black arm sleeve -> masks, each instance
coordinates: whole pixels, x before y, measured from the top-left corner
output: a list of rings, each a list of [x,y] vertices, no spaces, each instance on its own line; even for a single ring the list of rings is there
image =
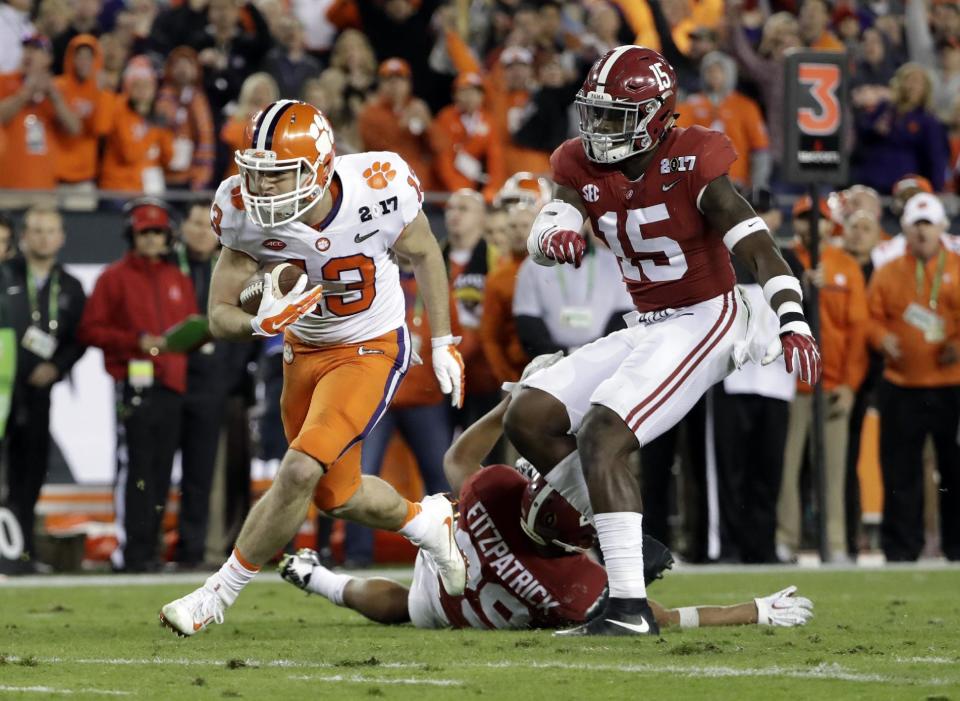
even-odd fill
[[[517,332],[523,347],[528,356],[532,358],[542,354],[549,354],[566,349],[557,344],[550,334],[543,319],[532,316],[523,315],[515,317]]]

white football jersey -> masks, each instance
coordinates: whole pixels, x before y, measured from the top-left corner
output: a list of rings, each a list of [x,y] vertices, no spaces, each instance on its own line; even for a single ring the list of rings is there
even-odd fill
[[[405,321],[405,305],[392,246],[406,227],[421,211],[422,195],[416,176],[398,154],[391,152],[368,152],[336,157],[334,181],[330,184],[335,204],[326,218],[315,227],[296,221],[273,228],[263,228],[253,223],[246,215],[240,195],[240,176],[233,176],[220,183],[212,210],[212,221],[223,246],[246,254],[262,265],[279,262],[289,262],[303,268],[308,275],[309,285],[324,284],[324,296],[316,311],[289,327],[303,342],[318,345],[362,342],[378,337],[402,326]]]

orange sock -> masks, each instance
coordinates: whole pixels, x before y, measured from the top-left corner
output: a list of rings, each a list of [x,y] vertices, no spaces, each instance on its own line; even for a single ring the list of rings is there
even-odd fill
[[[407,513],[401,525],[401,529],[408,524],[422,511],[422,507],[420,503],[407,501]]]
[[[234,547],[233,554],[236,558],[236,559],[243,568],[249,571],[254,573],[258,572],[262,568],[251,563],[242,555],[237,547]]]

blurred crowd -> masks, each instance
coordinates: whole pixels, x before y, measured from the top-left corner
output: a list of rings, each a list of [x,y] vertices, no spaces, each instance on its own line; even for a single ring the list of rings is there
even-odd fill
[[[681,89],[680,126],[697,124],[726,132],[740,154],[729,175],[779,236],[789,261],[808,290],[818,289],[824,358],[826,503],[817,504],[807,453],[813,402],[780,367],[739,371],[709,393],[681,426],[639,451],[647,531],[698,561],[789,562],[810,542],[811,505],[826,513],[829,559],[844,563],[862,547],[857,467],[864,416],[879,410],[884,500],[880,545],[889,560],[914,560],[924,552],[960,557],[960,245],[949,233],[949,193],[957,191],[960,150],[960,3],[948,0],[837,0],[611,0],[443,3],[438,0],[189,0],[171,5],[153,0],[8,0],[0,6],[0,205],[29,209],[18,226],[0,218],[4,320],[16,330],[21,359],[5,441],[7,502],[25,526],[30,552],[33,510],[45,477],[51,386],[64,379],[87,345],[101,348],[117,388],[121,547],[113,566],[130,572],[152,568],[174,453],[184,454],[177,561],[192,567],[202,561],[216,440],[226,430],[245,494],[243,466],[252,453],[276,462],[287,448],[278,419],[283,347],[213,343],[186,352],[168,347],[164,331],[204,309],[216,246],[202,195],[230,173],[249,118],[278,97],[301,98],[323,109],[334,127],[338,152],[396,150],[414,167],[438,211],[469,388],[462,412],[447,411],[429,366],[412,370],[387,416],[365,442],[363,471],[380,472],[389,439],[397,432],[410,446],[428,492],[444,491],[442,455],[454,436],[497,403],[502,382],[516,381],[532,356],[576,348],[621,327],[630,305],[612,254],[592,241],[582,267],[541,268],[526,260],[526,237],[540,205],[552,197],[548,155],[577,130],[572,100],[591,62],[620,43],[638,43],[660,50],[676,69]],[[845,51],[852,77],[848,121],[853,138],[851,183],[817,202],[803,197],[782,176],[784,142],[782,61],[788,49]],[[120,207],[130,252],[104,272],[90,299],[57,260],[69,223],[60,210]],[[413,277],[404,273],[407,319],[415,343],[430,336]],[[349,528],[344,555],[353,566],[373,559],[372,534]],[[145,312],[117,290],[129,284],[171,303]],[[823,252],[814,267],[809,254],[811,209],[817,212]],[[940,531],[931,541],[924,515],[934,479]],[[754,280],[738,268],[738,277],[762,315],[767,311]],[[61,208],[36,203],[36,193],[57,189]],[[177,211],[160,200],[128,200],[144,194],[187,203]],[[503,444],[488,459],[501,462],[516,455]]]
[[[730,175],[743,188],[791,189],[782,181],[784,84],[781,65],[786,51],[798,48],[846,52],[851,75],[850,128],[854,138],[852,180],[885,194],[907,172],[925,176],[937,191],[955,191],[960,143],[960,4],[952,0],[839,0],[833,5],[821,0],[586,0],[582,2],[499,0],[446,3],[436,0],[186,0],[169,3],[151,0],[6,0],[0,7],[0,190],[60,190],[65,203],[77,207],[94,206],[93,187],[115,193],[210,189],[235,170],[232,157],[250,117],[277,97],[303,99],[325,110],[336,132],[338,152],[395,149],[413,166],[427,190],[451,192],[465,186],[482,192],[488,204],[511,173],[547,173],[550,151],[576,132],[570,104],[589,66],[606,50],[625,42],[659,49],[676,69],[679,78],[681,126],[697,124],[727,131],[741,156]]]

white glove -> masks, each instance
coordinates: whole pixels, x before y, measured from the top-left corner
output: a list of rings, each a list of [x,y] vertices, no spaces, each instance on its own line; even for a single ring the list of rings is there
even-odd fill
[[[433,368],[443,394],[451,394],[451,404],[458,408],[462,407],[465,389],[464,364],[461,356],[456,346],[462,338],[449,335],[432,338],[432,360]]]
[[[755,599],[758,615],[758,624],[785,627],[792,627],[806,624],[813,616],[813,602],[805,597],[795,597],[796,586],[792,585],[769,596]]]
[[[542,369],[548,368],[561,360],[564,356],[564,352],[562,350],[549,354],[541,354],[532,359],[525,367],[518,382],[504,382],[501,386],[502,391],[509,392],[512,398],[516,397],[519,393],[522,387],[522,383],[532,375]]]
[[[305,292],[308,280],[306,274],[301,275],[294,287],[284,296],[278,297],[274,295],[272,275],[267,272],[264,276],[263,290],[257,314],[250,321],[253,332],[256,336],[270,337],[279,334],[286,328],[314,310],[322,297],[322,285],[317,285]]]

